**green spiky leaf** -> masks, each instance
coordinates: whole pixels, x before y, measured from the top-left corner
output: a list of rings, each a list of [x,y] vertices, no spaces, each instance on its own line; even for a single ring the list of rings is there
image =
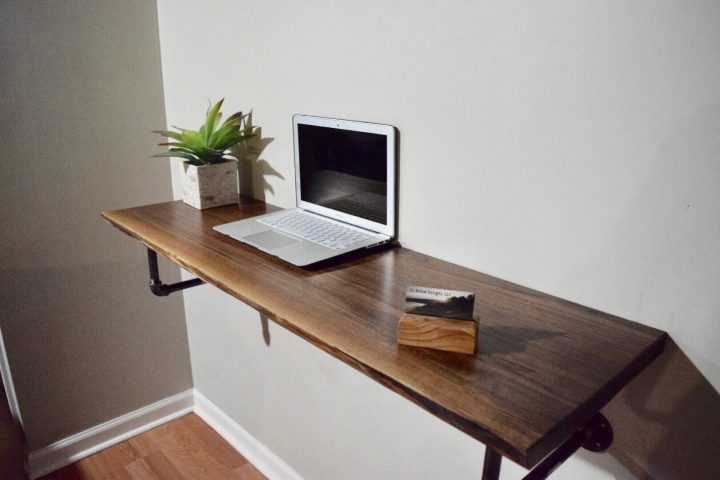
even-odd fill
[[[163,136],[168,138],[172,138],[178,140],[182,140],[181,134],[180,133],[166,130],[156,130],[152,133],[157,133]]]
[[[218,114],[221,107],[225,99],[221,99],[209,109],[206,116],[206,120],[204,126],[204,134],[203,136],[206,143],[207,143],[209,139],[215,128],[215,124],[218,118]]]
[[[253,136],[255,128],[252,124],[252,111],[246,115],[241,112],[234,113],[222,121],[223,116],[220,109],[225,99],[222,99],[216,103],[210,105],[206,113],[204,124],[196,131],[173,126],[176,131],[160,130],[153,132],[176,141],[162,142],[158,145],[170,147],[168,151],[155,155],[157,157],[177,157],[182,158],[195,165],[211,164],[223,162],[235,158],[228,154],[228,150],[238,144],[246,141]]]
[[[187,160],[193,161],[197,161],[199,158],[190,153],[184,151],[174,150],[170,150],[153,155],[153,157],[174,157],[183,158]]]

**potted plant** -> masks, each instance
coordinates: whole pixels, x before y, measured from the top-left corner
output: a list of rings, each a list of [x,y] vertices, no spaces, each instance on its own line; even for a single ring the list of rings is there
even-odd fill
[[[240,112],[235,113],[221,123],[222,115],[220,111],[224,98],[208,108],[204,124],[197,131],[174,127],[177,131],[162,130],[153,132],[173,140],[157,145],[170,147],[167,151],[152,156],[155,157],[176,157],[184,159],[182,182],[184,202],[199,209],[203,209],[236,203],[238,199],[238,176],[237,159],[231,153],[232,148],[246,141],[253,136],[256,127],[252,125],[252,112],[244,115]]]

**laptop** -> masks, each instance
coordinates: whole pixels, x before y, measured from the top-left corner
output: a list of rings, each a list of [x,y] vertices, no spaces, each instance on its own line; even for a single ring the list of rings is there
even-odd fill
[[[294,158],[296,183],[296,208],[276,212],[213,227],[217,231],[298,266],[305,266],[358,250],[369,248],[391,241],[395,236],[396,187],[396,129],[389,125],[295,114],[293,118]]]

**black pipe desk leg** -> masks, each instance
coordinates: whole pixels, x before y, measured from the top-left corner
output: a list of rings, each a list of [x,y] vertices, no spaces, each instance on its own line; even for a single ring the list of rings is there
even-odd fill
[[[526,475],[523,480],[543,480],[547,478],[561,465],[581,447],[594,452],[599,452],[608,448],[611,444],[613,440],[613,432],[609,422],[602,414],[598,413],[589,421],[585,427],[579,430],[569,439],[549,455]]]
[[[164,284],[159,277],[159,272],[157,258],[157,253],[149,248],[147,248],[149,271],[150,278],[149,285],[151,292],[157,296],[167,296],[174,292],[196,286],[201,285],[205,282],[198,278],[170,284]]]
[[[583,428],[579,430],[535,467],[522,480],[545,480],[561,465],[581,447],[594,452],[602,451],[608,448],[613,440],[613,433],[610,424],[602,414],[597,413]],[[502,456],[486,446],[482,477],[482,480],[498,480],[499,476]]]
[[[498,480],[499,478],[502,456],[488,447],[486,449],[483,466],[482,480]]]
[[[157,256],[156,252],[148,248],[147,250],[149,270],[150,280],[150,285],[151,287],[156,284],[162,283],[159,277],[159,270],[158,265]]]

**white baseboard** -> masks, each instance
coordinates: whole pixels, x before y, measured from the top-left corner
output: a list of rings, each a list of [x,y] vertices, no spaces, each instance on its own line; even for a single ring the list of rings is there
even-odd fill
[[[195,389],[190,389],[68,437],[41,449],[33,451],[29,454],[30,474],[33,480],[148,430],[191,412],[195,413],[202,419],[270,480],[302,480],[301,476],[250,434],[218,407]]]
[[[194,390],[195,405],[194,412],[201,418],[264,475],[271,480],[303,480],[301,476],[276,455],[244,429],[217,406],[196,390]]]
[[[41,449],[30,452],[29,459],[31,479],[35,479],[46,474],[63,467],[143,432],[193,411],[194,399],[193,395],[194,389],[188,390],[149,405],[96,426],[61,440]]]

